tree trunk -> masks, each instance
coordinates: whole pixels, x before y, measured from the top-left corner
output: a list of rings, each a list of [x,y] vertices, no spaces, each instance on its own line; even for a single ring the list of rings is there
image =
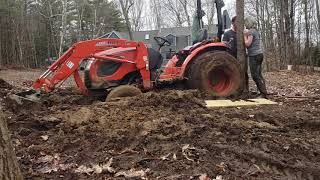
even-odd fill
[[[161,29],[163,25],[163,20],[161,14],[161,6],[159,0],[152,0],[152,7],[154,12],[155,20],[155,28],[159,30],[160,33],[161,31]]]
[[[188,8],[188,1],[186,0],[179,0],[182,5],[186,18],[186,20],[189,28],[190,26],[191,28],[191,21],[188,11],[189,13]]]
[[[304,11],[305,23],[306,37],[305,48],[306,60],[306,64],[310,63],[311,63],[310,52],[310,29],[309,22],[308,5],[308,0],[304,0]],[[310,65],[312,64],[308,64]]]
[[[279,13],[280,14],[279,19],[279,25],[280,33],[279,31],[280,37],[280,69],[283,69],[285,64],[286,56],[286,43],[285,34],[284,15],[284,3],[285,2],[281,1],[279,2],[278,2],[280,6]]]
[[[317,23],[318,27],[318,32],[320,32],[320,13],[319,0],[315,0],[316,9],[317,17],[318,25]],[[319,34],[316,36],[319,37]]]
[[[128,13],[130,6],[128,8],[128,3],[127,1],[126,6],[123,1],[124,0],[119,0],[120,2],[121,7],[123,14],[123,15],[125,19],[126,25],[129,35],[130,40],[133,40],[133,37],[131,27]]]
[[[290,64],[295,64],[296,60],[296,54],[294,42],[295,42],[295,17],[294,19],[295,15],[295,0],[291,0],[290,3],[291,1],[290,10],[290,22],[291,20],[290,25],[291,25],[290,32],[290,51],[289,53],[291,58],[289,60]]]
[[[21,174],[17,160],[11,143],[9,133],[7,127],[6,121],[3,115],[3,113],[0,109],[0,179],[3,180],[22,180],[23,178]]]
[[[284,18],[284,35],[285,45],[284,43],[285,51],[285,56],[284,65],[288,65],[289,61],[291,61],[292,57],[293,57],[291,53],[290,55],[289,49],[291,41],[290,39],[290,35],[291,29],[290,31],[291,25],[291,20],[289,14],[289,4],[288,0],[283,0]]]
[[[268,1],[265,1],[265,3],[267,18],[267,36],[265,40],[266,42],[265,52],[267,61],[266,62],[267,67],[267,71],[269,71],[271,70],[270,65],[270,61],[268,60],[269,56],[269,54],[268,52],[276,52],[275,44],[273,40],[273,31],[271,23],[272,23],[271,21],[269,9],[268,5]],[[275,53],[275,54],[273,56],[277,54]]]
[[[59,53],[59,57],[63,54],[64,38],[66,29],[67,19],[67,2],[66,0],[62,0],[61,3],[62,3],[62,7],[61,22],[60,40]]]
[[[242,69],[243,73],[244,85],[244,91],[248,91],[249,87],[247,85],[246,79],[245,75],[247,71],[247,61],[245,56],[244,37],[244,33],[243,35],[244,29],[244,0],[237,0],[236,6],[237,22],[236,21],[237,25],[237,57],[241,64]]]

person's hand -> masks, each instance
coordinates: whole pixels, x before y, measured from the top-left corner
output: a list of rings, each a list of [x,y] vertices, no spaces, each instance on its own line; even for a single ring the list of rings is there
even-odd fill
[[[244,29],[244,35],[247,36],[251,33],[250,32],[248,29]]]
[[[225,41],[221,41],[229,48],[231,48],[231,46],[230,42]]]

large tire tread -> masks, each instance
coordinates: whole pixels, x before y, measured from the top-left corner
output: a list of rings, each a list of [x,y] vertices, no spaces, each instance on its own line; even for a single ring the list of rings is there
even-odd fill
[[[241,67],[238,61],[231,55],[225,51],[220,51],[212,51],[206,52],[199,56],[191,63],[187,72],[187,79],[188,77],[187,83],[188,87],[192,89],[198,89],[212,96],[217,97],[226,97],[234,95],[238,95],[242,88],[242,79]],[[210,71],[218,67],[227,67],[225,71],[230,77],[231,82],[232,81],[233,85],[228,88],[224,91],[218,93],[213,91],[212,87],[209,86],[208,81],[208,75]]]
[[[114,98],[127,97],[137,96],[138,95],[142,93],[140,89],[134,86],[130,85],[122,85],[117,87],[116,87],[110,91],[110,92],[107,96],[106,101],[109,101]]]

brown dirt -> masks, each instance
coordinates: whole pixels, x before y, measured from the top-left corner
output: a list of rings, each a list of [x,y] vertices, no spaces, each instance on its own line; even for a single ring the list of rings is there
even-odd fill
[[[267,73],[269,88],[276,95],[270,98],[280,103],[276,105],[233,108],[227,108],[207,109],[197,91],[166,90],[158,92],[145,93],[137,97],[121,99],[106,103],[84,97],[72,88],[61,89],[52,94],[43,95],[41,104],[15,107],[2,95],[0,99],[4,99],[4,109],[8,119],[13,141],[25,179],[123,179],[125,173],[135,175],[135,179],[147,178],[152,179],[195,179],[204,174],[213,179],[220,175],[224,179],[318,179],[320,175],[320,97],[317,92],[319,75],[310,75],[307,83],[298,84],[296,90],[289,84],[305,78],[301,74],[284,72]],[[283,94],[297,96],[299,92],[309,92],[299,96],[313,95],[308,98],[286,98]],[[13,89],[1,92],[10,93],[20,90],[13,83]]]

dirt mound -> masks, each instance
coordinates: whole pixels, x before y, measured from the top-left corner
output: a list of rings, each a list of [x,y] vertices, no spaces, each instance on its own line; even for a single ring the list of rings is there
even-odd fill
[[[25,179],[120,179],[132,177],[136,179],[199,179],[199,176],[219,179],[219,175],[224,179],[317,179],[320,175],[320,128],[319,124],[320,104],[319,99],[288,99],[281,97],[272,100],[278,101],[280,105],[233,108],[226,108],[206,109],[201,95],[196,91],[162,90],[158,92],[148,92],[136,97],[116,99],[110,102],[103,102],[96,99],[92,99],[82,96],[75,88],[59,89],[52,93],[42,95],[39,108],[31,104],[17,108],[8,106],[5,110],[12,135],[12,139]],[[276,90],[281,89],[283,85],[277,84]],[[16,86],[10,91],[17,91]],[[288,79],[286,75],[280,74]]]
[[[166,91],[156,92],[151,92],[145,93],[139,96],[131,98],[128,99],[129,106],[143,107],[148,106],[161,108],[162,107],[179,108],[188,109],[201,106],[204,107],[205,105],[204,101],[202,100],[200,95],[198,91],[194,90],[183,90],[185,91],[179,90],[164,90]]]
[[[276,178],[299,179],[308,179],[305,177],[319,177],[320,160],[318,155],[320,151],[319,126],[310,127],[307,123],[309,119],[317,117],[318,110],[310,114],[298,108],[303,104],[309,104],[308,109],[319,105],[315,102],[294,102],[295,106],[289,102],[282,106],[261,108],[257,107],[242,109],[233,108],[229,109],[208,109],[203,106],[203,100],[198,98],[199,94],[195,91],[167,91],[146,93],[136,97],[118,99],[111,102],[104,102],[85,99],[72,88],[43,96],[43,107],[34,111],[18,111],[15,116],[10,116],[10,128],[14,131],[13,138],[25,177],[31,179],[35,177],[54,179],[60,178],[69,179],[99,179],[131,176],[166,179],[184,179],[192,177],[196,179],[201,175],[207,174],[211,179],[221,175],[224,179]],[[293,112],[300,112],[299,117]],[[300,119],[295,121],[291,119]]]

